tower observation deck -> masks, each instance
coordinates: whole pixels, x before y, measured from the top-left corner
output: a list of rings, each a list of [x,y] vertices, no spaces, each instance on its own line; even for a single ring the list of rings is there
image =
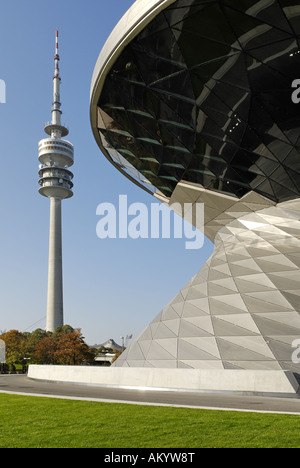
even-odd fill
[[[73,197],[72,187],[73,189],[73,175],[69,168],[74,164],[74,147],[69,141],[62,139],[70,133],[67,128],[61,124],[61,115],[60,88],[61,80],[59,72],[58,31],[56,31],[55,58],[55,68],[53,82],[53,95],[52,118],[51,123],[47,123],[44,128],[47,138],[40,140],[38,149],[40,165],[39,168],[39,193],[44,196],[50,199],[50,226],[49,249],[48,291],[47,310],[47,319],[46,330],[54,332],[56,328],[64,325],[63,312],[63,286],[62,263],[62,229],[61,200]]]

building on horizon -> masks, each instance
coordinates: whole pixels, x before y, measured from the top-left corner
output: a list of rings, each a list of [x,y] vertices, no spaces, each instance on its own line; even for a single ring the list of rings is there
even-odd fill
[[[120,351],[124,349],[124,348],[116,343],[113,339],[110,339],[105,342],[105,343],[99,345],[97,344],[90,347],[98,349],[101,348],[111,349],[113,350]]]

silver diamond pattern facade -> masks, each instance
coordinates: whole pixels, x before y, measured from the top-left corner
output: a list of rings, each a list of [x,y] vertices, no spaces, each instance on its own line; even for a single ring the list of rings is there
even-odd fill
[[[212,229],[219,224],[219,230],[215,238],[215,252],[206,264],[200,271],[159,314],[116,362],[116,366],[142,367],[216,369],[289,370],[300,374],[300,365],[292,363],[293,343],[300,335],[300,201],[287,202],[276,206],[265,207],[266,200],[254,194],[250,194],[240,201],[234,204],[212,221],[208,227]],[[255,206],[257,212],[252,211]]]

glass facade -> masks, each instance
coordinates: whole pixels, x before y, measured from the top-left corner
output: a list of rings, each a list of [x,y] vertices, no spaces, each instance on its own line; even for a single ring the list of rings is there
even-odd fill
[[[276,202],[289,200],[300,197],[300,108],[292,100],[292,82],[300,77],[300,8],[298,0],[178,0],[160,14],[126,47],[109,72],[98,103],[98,126],[102,141],[115,165],[153,192],[157,190],[167,197],[171,196],[178,182],[183,180],[199,184],[207,189],[232,195],[240,198],[250,191],[254,191]]]

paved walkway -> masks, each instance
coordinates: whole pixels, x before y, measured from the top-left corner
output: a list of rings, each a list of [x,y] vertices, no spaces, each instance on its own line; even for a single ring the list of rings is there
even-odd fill
[[[300,414],[300,399],[292,399],[246,396],[235,395],[207,394],[190,392],[137,390],[109,388],[42,382],[34,381],[23,375],[0,375],[0,393],[9,393],[27,395],[32,395],[56,398],[73,399],[102,402],[117,402],[135,404],[162,406],[190,407],[195,408],[214,409],[279,413]]]

